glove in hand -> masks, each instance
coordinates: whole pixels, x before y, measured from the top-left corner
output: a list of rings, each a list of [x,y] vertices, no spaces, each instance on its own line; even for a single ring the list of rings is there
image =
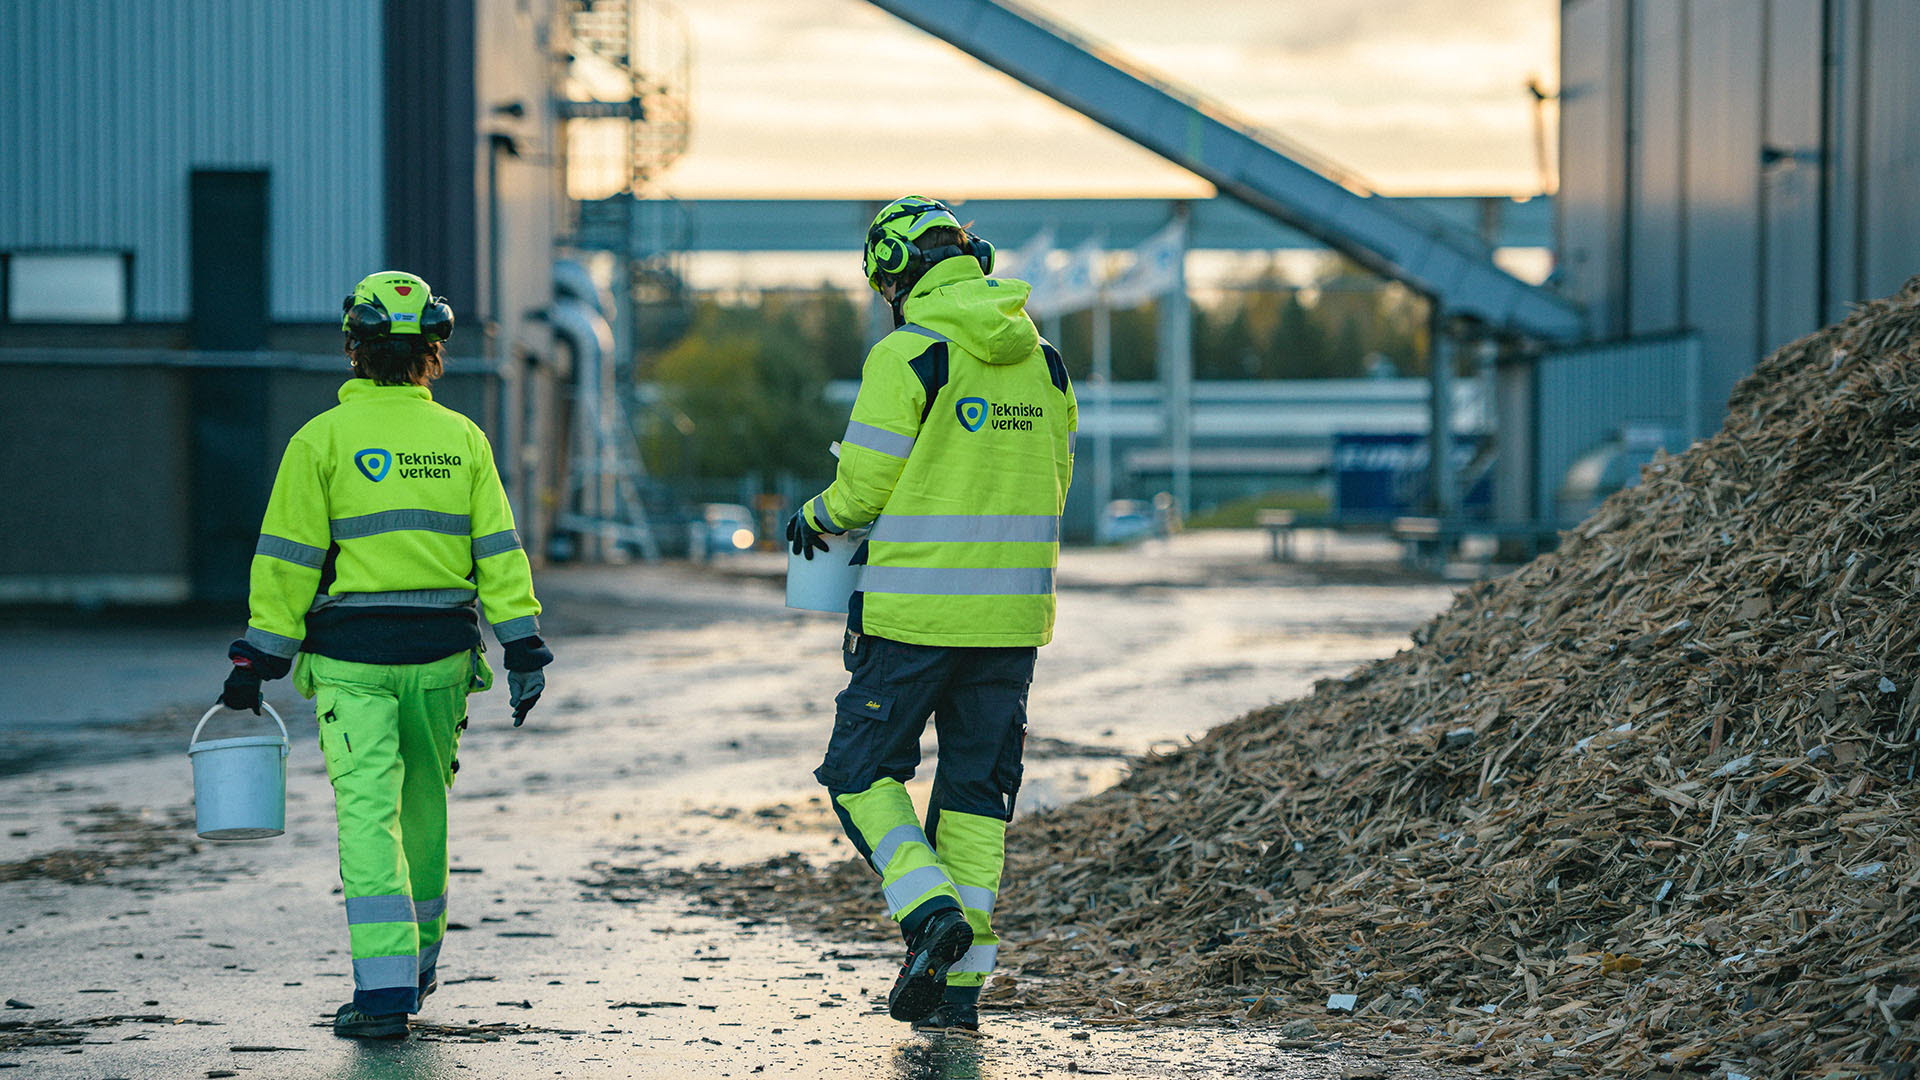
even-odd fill
[[[796,512],[786,525],[786,538],[790,542],[792,553],[811,560],[815,550],[824,552],[828,550],[828,545],[820,533],[806,519],[804,510]]]
[[[218,700],[220,704],[237,711],[250,711],[257,715],[261,715],[262,689],[263,677],[249,664],[237,662],[225,682]]]
[[[514,727],[520,727],[528,714],[536,705],[545,688],[544,670],[536,669],[531,671],[508,671],[508,680],[510,703],[513,709]]]

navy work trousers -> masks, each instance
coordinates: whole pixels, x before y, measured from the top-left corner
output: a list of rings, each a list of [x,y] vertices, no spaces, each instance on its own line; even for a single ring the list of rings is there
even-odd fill
[[[938,818],[942,810],[1010,820],[1021,779],[1028,693],[1037,654],[1036,648],[920,646],[866,635],[849,635],[844,660],[851,677],[849,687],[837,697],[835,724],[826,755],[814,776],[835,796],[864,791],[882,777],[905,782],[913,777],[920,762],[920,741],[930,715],[935,722],[938,756],[924,832],[937,843]],[[862,857],[872,854],[836,799],[834,805]]]

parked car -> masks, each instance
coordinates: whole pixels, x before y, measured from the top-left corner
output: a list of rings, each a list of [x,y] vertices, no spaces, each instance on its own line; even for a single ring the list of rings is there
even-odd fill
[[[751,549],[758,540],[753,513],[745,506],[728,503],[710,503],[702,506],[699,520],[695,526],[696,538],[693,546],[701,558],[710,558]]]
[[[1140,500],[1119,499],[1109,502],[1096,523],[1095,542],[1101,544],[1122,543],[1153,534],[1156,526],[1154,509],[1149,503]]]

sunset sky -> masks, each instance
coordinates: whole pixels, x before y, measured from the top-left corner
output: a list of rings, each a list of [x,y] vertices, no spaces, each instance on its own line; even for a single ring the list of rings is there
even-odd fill
[[[1204,195],[1205,183],[861,0],[681,0],[693,34],[693,141],[690,153],[663,178],[662,188],[683,198],[813,196],[889,197],[911,189],[941,196]],[[1202,92],[1392,193],[1537,193],[1528,80],[1534,76],[1553,86],[1557,69],[1557,0],[1212,0],[1182,5],[1155,0],[1039,0],[1044,14]]]

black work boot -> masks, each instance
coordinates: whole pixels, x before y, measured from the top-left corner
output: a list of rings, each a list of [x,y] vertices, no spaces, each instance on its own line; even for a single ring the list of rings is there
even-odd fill
[[[899,974],[889,994],[889,1013],[894,1019],[906,1022],[920,1021],[932,1013],[941,1002],[945,991],[945,977],[948,971],[971,947],[973,930],[959,909],[946,909],[932,916],[911,943]]]
[[[403,1013],[372,1015],[364,1013],[350,1002],[336,1010],[333,1025],[334,1034],[339,1037],[363,1039],[395,1039],[407,1037],[409,1031],[409,1023],[407,1015]]]
[[[949,999],[943,1001],[928,1016],[912,1025],[914,1031],[938,1034],[952,1034],[977,1036],[979,1032],[979,1021],[977,1007],[972,1004]]]

